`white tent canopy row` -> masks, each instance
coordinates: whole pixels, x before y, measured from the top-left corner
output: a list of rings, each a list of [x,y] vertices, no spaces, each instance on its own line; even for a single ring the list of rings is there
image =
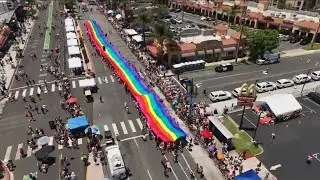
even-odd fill
[[[69,69],[79,68],[82,67],[82,62],[81,64],[82,60],[80,58],[76,57],[72,58],[69,58],[68,61]]]
[[[302,110],[302,106],[300,104],[295,98],[292,94],[275,94],[275,95],[264,97],[257,100],[256,104],[263,104],[263,103],[267,104],[270,109],[276,117],[287,116],[294,112],[300,111]]]
[[[67,26],[65,27],[66,31],[67,32],[75,32],[75,27],[73,26]]]
[[[119,14],[118,14],[114,17],[118,20],[122,19],[122,16]]]
[[[138,33],[133,29],[124,29],[125,34],[131,36],[137,35]]]
[[[76,39],[77,37],[77,35],[73,32],[68,32],[66,35],[67,39]]]
[[[71,46],[78,46],[79,45],[77,39],[68,39],[67,42],[68,47]]]
[[[68,46],[68,51],[70,56],[75,55],[79,55],[80,54],[80,50],[79,46],[70,46],[69,48]]]
[[[131,38],[138,43],[142,42],[143,40],[142,36],[140,35],[135,35]]]
[[[94,78],[89,78],[91,79],[87,79],[79,80],[79,87],[85,88],[86,87],[92,87],[96,86],[96,83]]]
[[[73,19],[71,18],[66,18],[65,21],[65,26],[73,26],[74,24]]]

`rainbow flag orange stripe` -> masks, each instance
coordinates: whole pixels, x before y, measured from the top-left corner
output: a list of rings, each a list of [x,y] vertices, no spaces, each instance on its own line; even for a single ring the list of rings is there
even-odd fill
[[[130,64],[126,60],[122,58],[119,54],[110,44],[105,38],[104,34],[101,30],[96,22],[92,20],[84,22],[87,28],[88,34],[98,50],[104,57],[114,68],[118,75],[121,79],[127,86],[130,91],[134,96],[139,104],[142,113],[146,116],[148,123],[150,127],[157,136],[166,142],[171,142],[175,141],[180,138],[185,138],[186,134],[177,124],[170,115],[158,96],[153,92],[149,89],[140,76]],[[105,47],[105,51],[103,50]]]

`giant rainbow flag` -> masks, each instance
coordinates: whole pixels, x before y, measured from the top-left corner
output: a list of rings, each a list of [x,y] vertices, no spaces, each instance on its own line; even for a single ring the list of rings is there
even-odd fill
[[[139,75],[131,65],[124,59],[119,54],[111,45],[105,38],[104,34],[96,22],[92,20],[84,22],[87,28],[88,34],[98,50],[111,64],[121,79],[127,86],[130,91],[134,96],[139,104],[140,108],[142,112],[146,117],[148,121],[150,127],[156,135],[166,142],[172,142],[182,137],[186,137],[186,133],[180,129],[176,123],[169,114],[165,107],[158,96],[150,90]],[[104,52],[103,47],[106,47]]]

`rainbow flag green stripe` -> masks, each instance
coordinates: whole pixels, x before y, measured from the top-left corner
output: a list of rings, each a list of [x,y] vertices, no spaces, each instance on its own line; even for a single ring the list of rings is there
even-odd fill
[[[158,96],[154,92],[149,89],[140,76],[136,71],[133,66],[124,59],[119,54],[111,45],[105,38],[104,34],[101,30],[96,22],[92,20],[84,22],[87,29],[88,34],[93,42],[100,53],[114,68],[121,79],[127,86],[130,91],[136,99],[139,104],[142,113],[146,116],[148,123],[150,127],[157,136],[166,142],[172,142],[178,140],[176,139],[184,138],[188,135],[181,129],[170,115]],[[105,51],[103,50],[105,47]]]

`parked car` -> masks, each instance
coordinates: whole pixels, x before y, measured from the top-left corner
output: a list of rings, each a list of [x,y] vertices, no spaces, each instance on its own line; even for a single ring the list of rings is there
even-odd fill
[[[238,97],[240,91],[240,87],[237,88],[232,91],[232,95],[235,97]],[[244,88],[243,88],[241,93],[246,93],[246,89]]]
[[[210,100],[214,102],[225,100],[228,100],[232,98],[232,96],[230,92],[226,91],[213,91],[215,92],[211,92],[209,96]]]
[[[201,15],[200,20],[203,21],[207,20],[207,17],[202,16]]]
[[[293,79],[294,83],[299,84],[307,82],[311,80],[311,77],[305,74],[300,74],[293,77]]]
[[[320,93],[316,92],[311,92],[309,93],[308,93],[307,97],[308,97],[313,101],[318,104],[320,104]]]
[[[175,9],[175,11],[176,13],[181,12],[181,9]]]
[[[290,35],[283,35],[282,37],[282,41],[289,41],[290,39]]]
[[[182,24],[182,20],[180,19],[176,19],[178,18],[175,19],[176,23],[181,24]]]
[[[300,41],[300,45],[306,45],[310,43],[312,39],[308,38],[304,38]]]
[[[277,88],[280,88],[278,89],[283,88],[290,87],[294,85],[294,82],[292,80],[288,79],[280,79],[276,81],[276,84]]]
[[[292,43],[297,43],[302,39],[298,36],[291,36],[289,42]]]
[[[215,67],[215,71],[217,72],[221,72],[232,71],[233,69],[233,65],[230,63],[225,63],[221,64]]]
[[[267,81],[265,82],[261,82],[256,84],[256,91],[260,93],[265,92],[272,91],[276,89],[276,84],[272,82]]]
[[[177,23],[175,19],[170,19],[171,24],[176,24]]]
[[[320,71],[315,71],[311,73],[311,77],[312,79],[318,81],[316,80],[320,80]]]

